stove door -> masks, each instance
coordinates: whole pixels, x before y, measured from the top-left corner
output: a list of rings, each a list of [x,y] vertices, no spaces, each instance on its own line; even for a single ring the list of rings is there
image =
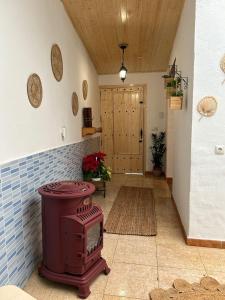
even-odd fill
[[[88,228],[87,233],[87,242],[86,249],[88,254],[92,253],[99,245],[101,241],[101,223],[99,222],[92,225],[92,226]]]

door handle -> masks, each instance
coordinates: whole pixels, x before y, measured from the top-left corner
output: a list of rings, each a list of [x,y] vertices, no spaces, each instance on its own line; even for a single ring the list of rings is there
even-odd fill
[[[140,144],[143,140],[143,129],[141,127],[140,134],[140,138],[139,142]]]

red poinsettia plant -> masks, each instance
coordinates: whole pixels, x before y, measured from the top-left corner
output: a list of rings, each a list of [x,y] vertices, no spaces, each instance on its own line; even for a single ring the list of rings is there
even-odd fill
[[[110,168],[105,166],[104,158],[106,155],[105,153],[101,152],[97,152],[92,154],[91,154],[84,157],[83,160],[82,168],[83,170],[83,174],[84,180],[90,180],[93,178],[99,178],[105,181],[107,181],[111,179],[111,172]]]

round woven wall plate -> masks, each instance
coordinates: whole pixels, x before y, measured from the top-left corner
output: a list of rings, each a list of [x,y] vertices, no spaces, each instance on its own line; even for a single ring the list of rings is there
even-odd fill
[[[202,98],[200,102],[198,104],[197,109],[200,114],[205,117],[210,117],[214,115],[217,109],[217,100],[212,96],[209,96]]]
[[[86,80],[83,80],[82,87],[83,97],[85,101],[87,99],[88,91],[88,84]]]
[[[220,62],[220,66],[221,70],[225,73],[225,55],[224,55]]]
[[[72,111],[74,116],[76,116],[78,112],[79,108],[78,96],[77,96],[76,92],[73,92],[72,97]]]
[[[51,61],[52,69],[54,76],[57,81],[60,81],[62,79],[63,73],[63,63],[61,51],[58,45],[56,44],[55,43],[52,47],[51,52]]]
[[[28,98],[30,103],[34,108],[38,108],[41,104],[42,100],[42,85],[40,77],[36,74],[34,73],[29,76],[27,83],[27,90]]]

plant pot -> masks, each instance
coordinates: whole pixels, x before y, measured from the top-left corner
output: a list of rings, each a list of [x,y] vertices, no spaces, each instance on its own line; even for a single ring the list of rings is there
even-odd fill
[[[95,178],[92,178],[92,181],[98,182],[96,181],[101,181],[101,178],[99,177]]]
[[[162,169],[160,168],[154,167],[152,172],[153,176],[158,177],[160,177],[162,174]]]
[[[169,102],[169,108],[173,110],[180,110],[182,109],[183,101],[183,96],[171,96]]]

